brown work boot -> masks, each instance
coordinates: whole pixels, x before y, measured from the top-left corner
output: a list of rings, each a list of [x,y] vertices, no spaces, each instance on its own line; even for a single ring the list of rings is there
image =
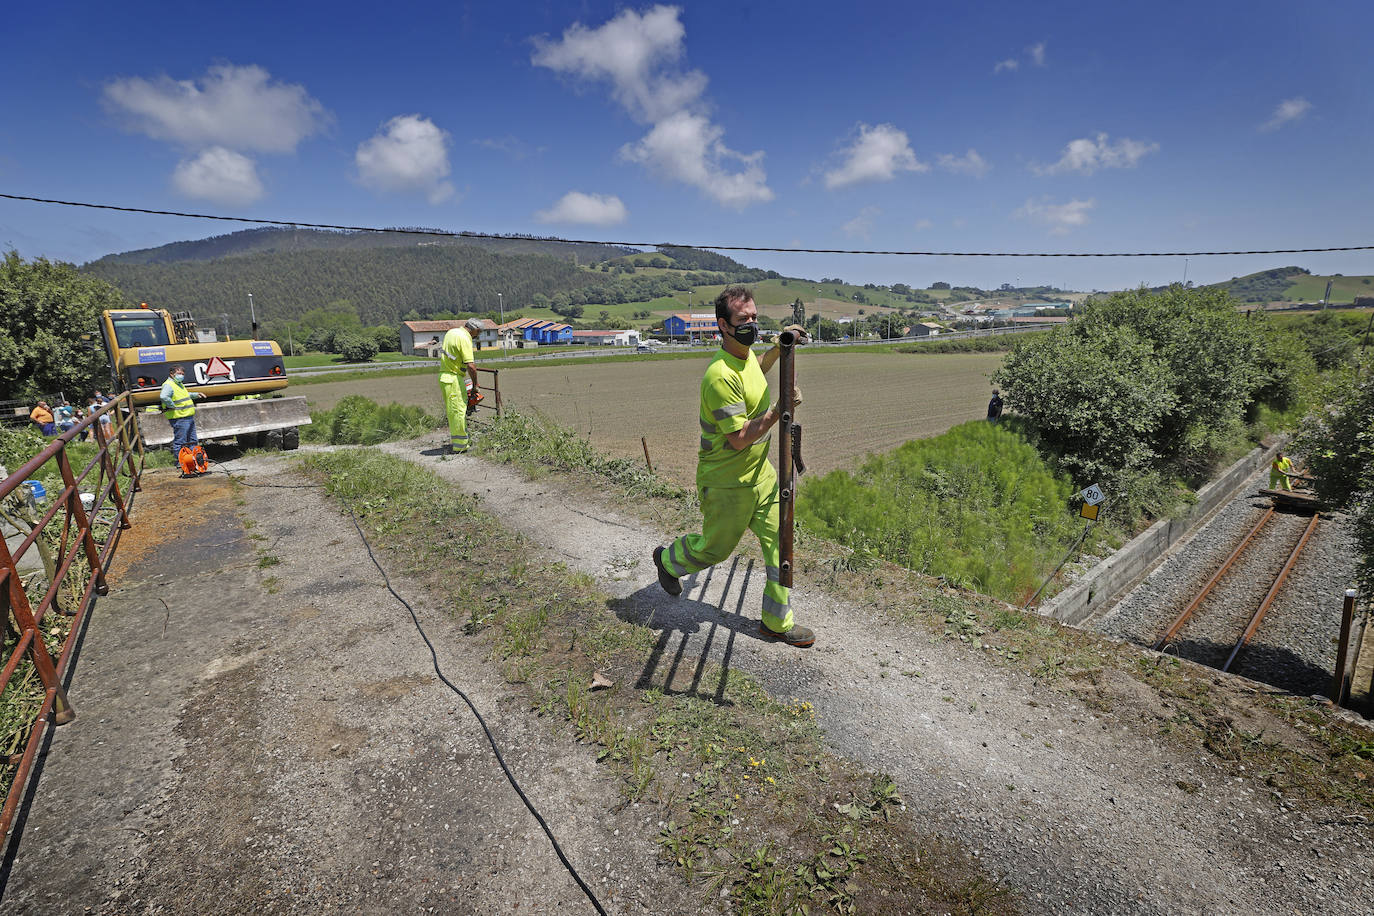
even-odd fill
[[[659,546],[653,552],[653,561],[657,570],[658,582],[665,592],[673,596],[679,596],[682,591],[680,580],[669,572],[663,564],[662,557],[665,551],[665,547]]]
[[[787,631],[780,633],[769,629],[764,623],[760,622],[759,627],[759,632],[765,639],[782,641],[797,648],[807,648],[813,645],[815,639],[814,632],[809,628],[795,624]]]

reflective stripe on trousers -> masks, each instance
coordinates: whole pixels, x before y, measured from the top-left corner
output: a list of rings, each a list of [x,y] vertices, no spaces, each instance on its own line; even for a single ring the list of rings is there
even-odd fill
[[[467,394],[463,377],[444,374],[439,379],[448,421],[451,447],[456,452],[468,451],[469,441],[466,425]],[[449,377],[453,381],[445,381]]]
[[[762,621],[773,632],[785,632],[793,626],[789,590],[777,582],[780,563],[778,489],[776,474],[768,464],[767,471],[753,487],[722,488],[718,487],[703,487],[700,494],[703,519],[703,533],[685,535],[673,541],[663,555],[664,564],[675,576],[682,577],[724,561],[733,553],[746,529],[754,532],[759,541],[765,563],[767,576],[762,602]]]

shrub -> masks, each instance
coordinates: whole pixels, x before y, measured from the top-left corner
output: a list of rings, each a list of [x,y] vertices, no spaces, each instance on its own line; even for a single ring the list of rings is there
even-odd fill
[[[1007,600],[1025,599],[1058,560],[1078,531],[1068,506],[1074,487],[1066,477],[1055,475],[1028,440],[1013,430],[981,421],[962,424],[935,438],[909,441],[888,454],[869,457],[857,472],[837,471],[805,483],[797,504],[798,520],[816,534],[922,572],[937,575]]]
[[[373,337],[351,332],[341,332],[335,336],[334,343],[336,350],[346,362],[365,362],[370,360],[378,354],[378,344]]]

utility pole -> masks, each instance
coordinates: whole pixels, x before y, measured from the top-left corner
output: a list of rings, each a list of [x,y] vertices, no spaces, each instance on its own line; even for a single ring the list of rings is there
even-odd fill
[[[230,339],[229,328],[228,315],[222,312],[221,317],[224,328],[225,338],[226,341]]]
[[[1185,257],[1185,269],[1183,275],[1183,286],[1186,287],[1187,285],[1189,259]]]
[[[505,345],[504,342],[505,338],[504,325],[505,324],[504,317],[503,294],[497,291],[500,317],[500,323],[503,328],[497,332],[500,333],[503,349]]]

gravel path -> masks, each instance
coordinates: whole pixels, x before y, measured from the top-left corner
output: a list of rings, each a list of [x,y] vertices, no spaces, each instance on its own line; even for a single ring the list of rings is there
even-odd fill
[[[1333,672],[1344,591],[1353,576],[1354,548],[1343,516],[1322,517],[1290,576],[1274,600],[1254,638],[1234,663],[1232,671],[1303,696],[1326,693]],[[1151,647],[1270,506],[1270,498],[1253,495],[1265,482],[1266,470],[1254,476],[1239,496],[1220,510],[1208,524],[1182,543],[1139,585],[1092,626],[1100,632]],[[1309,514],[1279,509],[1173,642],[1168,651],[1213,667],[1223,664],[1309,521]]]
[[[775,696],[809,700],[835,751],[895,777],[909,805],[931,830],[960,840],[1022,893],[1029,913],[1366,913],[1374,911],[1374,889],[1365,867],[1374,848],[1366,822],[1316,817],[1275,803],[1262,784],[1228,778],[1207,757],[1184,755],[953,642],[940,641],[803,583],[793,592],[797,620],[818,630],[817,646],[805,652],[761,641],[754,635],[764,574],[748,535],[736,558],[684,580],[684,595],[672,600],[659,590],[649,556],[653,547],[679,532],[661,531],[605,505],[569,497],[557,480],[533,481],[470,456],[441,458],[435,436],[381,448],[430,469],[481,498],[489,510],[616,595],[616,613],[659,631],[658,648],[642,681],[712,694],[718,685],[703,673],[708,662],[744,670],[762,681]],[[1182,785],[1207,787],[1194,795]]]

